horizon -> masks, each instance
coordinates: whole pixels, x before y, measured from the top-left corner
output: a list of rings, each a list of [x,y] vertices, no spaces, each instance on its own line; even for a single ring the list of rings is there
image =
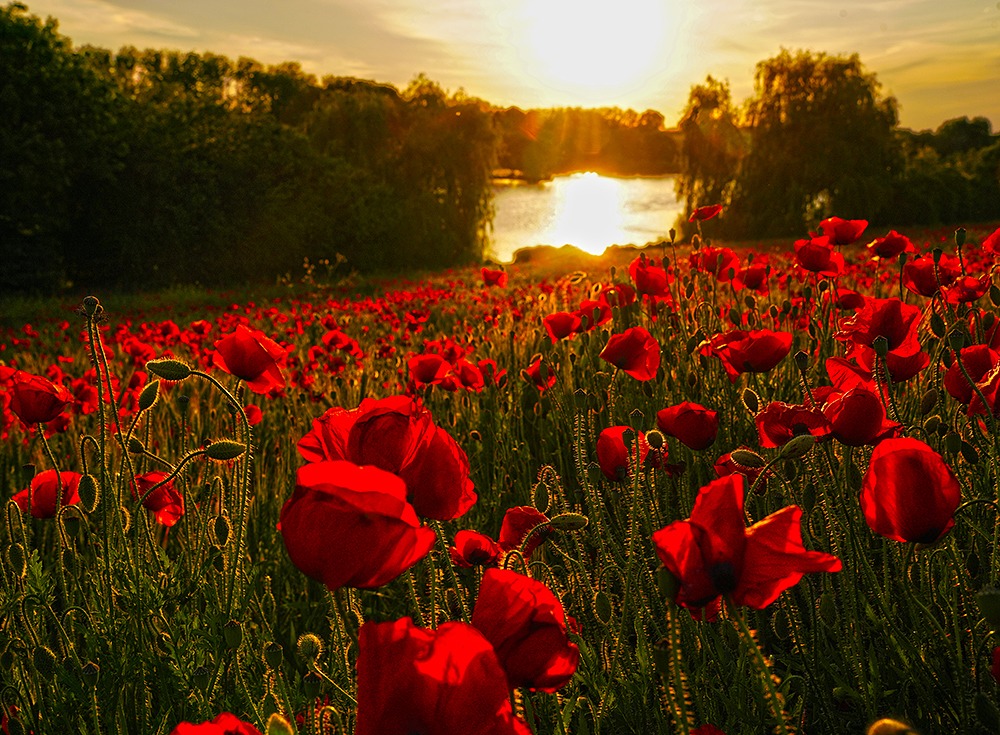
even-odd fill
[[[76,46],[93,45],[116,51],[126,46],[249,57],[267,66],[296,61],[308,74],[369,79],[403,88],[421,72],[450,92],[462,90],[497,107],[540,109],[564,107],[653,109],[664,115],[666,127],[674,127],[682,114],[691,87],[711,76],[730,82],[734,103],[740,104],[752,95],[755,64],[786,49],[805,49],[835,56],[858,54],[867,71],[877,76],[883,95],[897,98],[900,126],[916,130],[935,129],[948,119],[984,117],[993,125],[1000,120],[1000,4],[967,0],[947,6],[925,0],[848,1],[819,7],[794,0],[708,0],[697,5],[663,0],[621,0],[613,14],[564,0],[502,2],[498,0],[447,0],[430,10],[413,0],[382,0],[362,5],[343,0],[289,0],[280,8],[259,0],[240,4],[181,1],[164,6],[152,0],[47,0],[26,3],[30,14],[58,21],[58,31]]]

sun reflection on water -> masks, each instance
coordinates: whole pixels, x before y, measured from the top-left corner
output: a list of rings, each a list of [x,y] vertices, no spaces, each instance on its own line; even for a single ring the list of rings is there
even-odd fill
[[[589,172],[564,178],[553,182],[555,190],[555,207],[550,224],[543,236],[543,241],[556,245],[571,244],[589,253],[600,255],[609,244],[628,242],[629,236],[625,228],[625,194],[620,181]]]
[[[491,256],[503,262],[511,262],[517,249],[541,245],[560,247],[568,244],[590,253],[600,254],[610,245],[643,245],[663,239],[674,224],[683,206],[676,198],[673,177],[627,178],[610,178],[592,172],[558,176],[541,184],[499,185],[495,188],[495,215],[490,247]]]

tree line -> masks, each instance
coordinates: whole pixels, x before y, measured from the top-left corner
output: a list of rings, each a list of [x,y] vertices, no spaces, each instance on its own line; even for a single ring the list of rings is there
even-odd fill
[[[799,235],[830,215],[866,219],[877,225],[932,225],[1000,220],[1000,135],[994,134],[989,119],[964,117],[946,121],[934,131],[914,131],[898,127],[898,101],[882,94],[877,77],[865,69],[858,56],[830,56],[822,53],[785,51],[757,65],[753,96],[738,107],[732,100],[728,84],[709,76],[704,84],[693,86],[679,127],[681,135],[678,192],[689,208],[721,202],[727,211],[716,232],[725,237],[740,238]]]
[[[492,211],[491,174],[496,162],[497,141],[488,104],[460,93],[450,94],[422,75],[404,89],[350,78],[330,77],[318,80],[293,63],[267,67],[245,57],[235,61],[219,55],[125,48],[115,52],[87,46],[74,49],[53,22],[32,17],[22,3],[0,7],[0,291],[52,291],[71,286],[153,288],[180,282],[210,285],[274,279],[277,274],[300,270],[303,260],[346,259],[350,267],[363,271],[429,268],[481,260]]]

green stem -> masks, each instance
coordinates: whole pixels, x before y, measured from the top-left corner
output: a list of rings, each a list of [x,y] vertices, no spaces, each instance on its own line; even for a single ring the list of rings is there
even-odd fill
[[[762,686],[763,693],[775,722],[775,733],[782,735],[790,735],[790,731],[782,705],[781,696],[776,688],[771,670],[756,640],[747,625],[739,608],[726,596],[726,605],[730,615],[737,625],[741,638],[749,652],[758,673],[758,678]]]

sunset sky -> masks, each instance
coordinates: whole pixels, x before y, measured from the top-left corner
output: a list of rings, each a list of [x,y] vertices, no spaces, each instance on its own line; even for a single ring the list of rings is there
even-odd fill
[[[987,117],[1000,128],[1000,2],[993,0],[845,0],[825,2],[814,0],[509,0],[135,0],[25,0],[32,14],[55,17],[73,42],[115,49],[128,45],[247,56],[267,64],[293,60],[315,75],[355,76],[403,86],[421,71],[450,91],[461,88],[492,103],[525,107],[612,106],[659,110],[670,126],[677,122],[691,86],[709,75],[729,80],[737,103],[752,93],[754,64],[786,48],[824,51],[833,54],[859,53],[865,65],[899,101],[901,125],[918,129],[935,128],[944,120],[964,115]]]

